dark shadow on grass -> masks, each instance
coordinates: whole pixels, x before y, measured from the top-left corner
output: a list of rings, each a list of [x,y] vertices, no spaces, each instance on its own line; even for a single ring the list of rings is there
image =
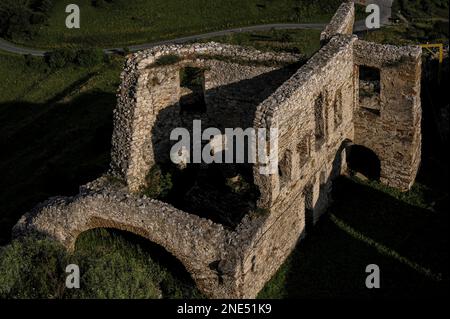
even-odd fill
[[[112,127],[112,111],[116,103],[116,98],[114,94],[94,91],[81,94],[69,102],[65,103],[57,103],[35,104],[19,102],[12,102],[0,104],[0,146],[2,150],[0,154],[0,170],[2,174],[0,181],[0,244],[6,243],[10,238],[11,228],[23,214],[40,202],[52,196],[63,195],[73,195],[78,192],[79,186],[94,179],[107,170],[110,160],[110,154]],[[16,125],[21,128],[17,130],[12,129]]]

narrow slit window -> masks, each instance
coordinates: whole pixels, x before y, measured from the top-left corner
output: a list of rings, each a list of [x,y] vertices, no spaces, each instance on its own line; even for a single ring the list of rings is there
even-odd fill
[[[334,128],[336,129],[341,125],[342,121],[342,115],[343,109],[342,111],[343,106],[342,95],[342,89],[339,89],[336,93],[335,99],[334,102]]]
[[[299,166],[302,167],[306,164],[311,155],[310,144],[310,135],[307,135],[302,138],[300,143],[297,146],[297,153],[298,151],[300,161]]]
[[[321,147],[324,141],[325,137],[325,128],[324,109],[325,99],[322,93],[316,98],[314,107],[315,125],[315,131],[316,147],[319,148]]]

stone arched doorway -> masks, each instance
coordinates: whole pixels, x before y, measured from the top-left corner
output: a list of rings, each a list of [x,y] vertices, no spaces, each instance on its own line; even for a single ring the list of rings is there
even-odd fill
[[[347,157],[346,157],[348,169],[354,172],[360,173],[370,180],[380,180],[381,172],[381,163],[379,158],[374,151],[364,146],[360,145],[350,145],[347,149]]]
[[[44,203],[22,217],[13,229],[14,237],[35,233],[44,235],[62,243],[69,251],[73,251],[76,240],[80,234],[91,229],[100,228],[112,228],[133,233],[161,246],[182,263],[195,282],[198,288],[204,295],[216,298],[235,294],[234,269],[234,257],[227,255],[224,246],[228,233],[223,226],[179,210],[165,203],[147,198],[135,196],[131,196],[116,189],[104,188],[101,193],[86,189],[82,196],[68,197],[56,197]],[[227,264],[226,271],[220,271],[210,266],[215,263]]]

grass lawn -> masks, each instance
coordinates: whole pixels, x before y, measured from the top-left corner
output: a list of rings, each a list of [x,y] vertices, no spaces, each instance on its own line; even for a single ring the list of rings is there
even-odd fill
[[[102,47],[120,47],[151,42],[158,40],[174,38],[180,36],[201,33],[235,27],[280,22],[302,23],[307,22],[328,22],[340,4],[340,0],[331,0],[317,2],[305,0],[279,0],[275,1],[265,0],[184,0],[181,5],[179,0],[143,0],[115,1],[100,8],[93,7],[90,0],[80,0],[75,2],[70,0],[56,1],[49,20],[47,24],[36,29],[36,35],[31,39],[12,39],[17,43],[33,47],[46,48],[53,48],[79,46]],[[81,16],[81,29],[67,29],[65,25],[66,14],[65,10],[66,4],[75,3],[80,6]]]
[[[104,229],[94,229],[81,234],[77,240],[75,253],[69,257],[71,261],[85,270],[81,279],[81,290],[67,291],[64,297],[81,299],[100,298],[154,299],[158,298],[179,299],[204,298],[197,289],[194,282],[180,261],[174,257],[163,248],[131,233]]]
[[[107,170],[109,163],[110,142],[112,131],[112,111],[116,103],[115,93],[118,86],[122,62],[116,61],[90,69],[75,67],[69,67],[57,70],[45,70],[45,64],[40,65],[38,58],[31,67],[27,65],[24,57],[0,54],[0,73],[2,77],[0,88],[0,145],[2,149],[0,156],[0,168],[2,175],[0,182],[0,243],[9,240],[12,227],[23,213],[50,196],[75,194],[78,190],[78,186],[95,178]]]
[[[441,83],[436,82],[438,74],[435,61],[424,57],[423,74],[429,74],[422,82],[422,108],[423,116],[422,129],[423,139],[421,167],[416,182],[411,191],[403,193],[374,182],[367,182],[356,179],[340,178],[333,186],[333,204],[314,229],[313,233],[300,243],[277,273],[259,294],[259,298],[329,298],[333,297],[348,298],[442,298],[449,290],[449,266],[448,241],[449,224],[448,148],[442,137],[436,117],[448,104],[448,96],[445,89],[449,81],[449,70],[448,57],[444,61]],[[363,34],[365,40],[395,44],[416,44],[427,39],[437,41],[442,37],[444,42],[448,42],[448,33],[428,32],[423,39],[417,26],[398,25]],[[371,263],[378,264],[381,272],[381,289],[370,290],[365,287],[365,267]]]
[[[416,45],[430,43],[448,43],[449,33],[448,29],[449,25],[448,20],[447,22],[437,21],[429,21],[425,23],[420,24],[416,23],[409,25],[402,24],[389,26],[384,27],[378,30],[362,33],[358,36],[364,40],[374,42],[385,44],[402,45]]]

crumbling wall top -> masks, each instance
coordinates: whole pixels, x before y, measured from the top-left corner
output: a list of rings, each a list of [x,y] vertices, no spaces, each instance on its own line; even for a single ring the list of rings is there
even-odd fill
[[[354,47],[354,54],[355,64],[368,66],[371,67],[381,68],[387,64],[391,65],[395,63],[403,63],[407,60],[416,61],[421,57],[421,50],[420,46],[406,46],[384,45],[376,43],[364,41],[365,40],[356,40]]]
[[[303,56],[299,54],[286,53],[264,52],[255,49],[239,46],[212,42],[200,43],[180,45],[176,44],[159,46],[132,54],[127,61],[127,67],[135,66],[138,69],[143,69],[154,63],[159,58],[165,55],[178,55],[182,59],[191,59],[197,56],[216,56],[234,58],[244,61],[263,62],[294,63]]]

